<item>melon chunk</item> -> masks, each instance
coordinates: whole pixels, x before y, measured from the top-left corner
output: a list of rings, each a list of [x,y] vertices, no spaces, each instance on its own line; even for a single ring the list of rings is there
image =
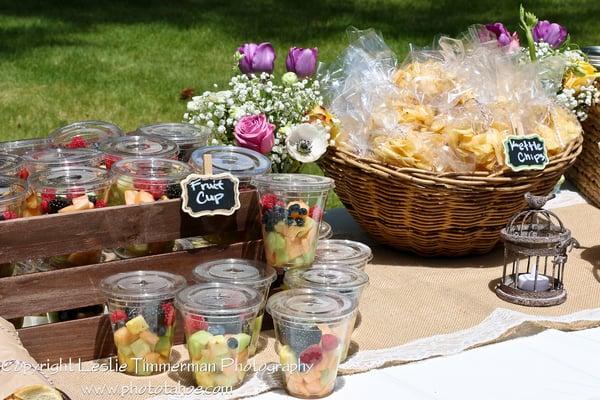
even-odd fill
[[[135,335],[139,334],[143,331],[144,331],[150,328],[142,315],[140,315],[128,321],[126,324],[127,330],[128,328],[130,332]]]

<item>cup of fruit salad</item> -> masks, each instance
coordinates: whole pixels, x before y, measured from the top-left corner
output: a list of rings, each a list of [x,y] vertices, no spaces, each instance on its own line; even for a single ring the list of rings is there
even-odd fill
[[[316,264],[322,263],[330,265],[336,265],[357,268],[364,271],[366,265],[373,259],[372,251],[370,247],[363,243],[350,240],[338,239],[329,239],[327,240],[320,240],[317,246],[315,260]]]
[[[267,310],[273,318],[276,337],[276,346],[287,392],[293,396],[303,398],[318,398],[328,396],[334,389],[338,367],[351,323],[355,314],[357,304],[351,297],[342,295],[335,292],[318,291],[310,289],[293,289],[280,292],[270,297],[267,303]]]
[[[134,271],[113,275],[103,280],[100,285],[101,290],[106,298],[120,370],[128,374],[138,376],[147,376],[166,371],[169,365],[175,329],[176,315],[174,304],[174,298],[177,292],[185,287],[186,281],[182,276],[160,271]]]
[[[136,134],[157,137],[175,142],[179,148],[179,160],[185,162],[189,160],[191,155],[194,150],[200,147],[207,146],[211,133],[210,129],[203,127],[197,127],[193,125],[185,123],[157,123],[159,124],[148,125],[140,127],[135,131]]]
[[[176,305],[184,318],[186,342],[196,383],[202,389],[234,389],[242,384],[246,373],[252,333],[262,301],[262,295],[255,289],[245,286],[237,286],[225,283],[203,283],[185,288],[176,297]]]
[[[0,153],[7,153],[21,156],[31,151],[40,150],[47,148],[49,148],[51,144],[49,138],[33,138],[31,139],[25,139],[12,141],[0,142]]]
[[[46,169],[33,174],[29,178],[29,183],[33,191],[26,199],[24,212],[29,216],[73,212],[101,208],[107,206],[107,198],[111,180],[105,169],[81,166],[72,166]],[[101,249],[97,249],[50,257],[44,261],[54,268],[64,268],[99,263],[101,259]]]
[[[249,356],[251,357],[255,354],[262,326],[264,310],[269,292],[270,286],[276,277],[276,273],[274,269],[259,261],[244,259],[235,259],[231,258],[211,261],[198,265],[193,271],[195,279],[199,282],[220,282],[251,287],[258,291],[262,296],[262,300],[256,320],[252,330],[252,339],[249,346]]]
[[[0,175],[0,222],[21,217],[23,212],[24,202],[27,196],[28,190],[28,185],[26,181],[10,176],[6,176]],[[5,277],[12,276],[14,271],[14,263],[0,263],[0,278]]]
[[[23,179],[27,179],[29,175],[25,167],[25,163],[22,157],[14,154],[4,153],[0,153],[0,175],[4,176],[8,176],[17,177]]]
[[[104,155],[104,162],[107,169],[111,169],[112,165],[118,161],[125,158],[133,158],[150,157],[172,159],[177,159],[178,147],[176,143],[172,141],[156,137],[140,136],[125,136],[121,137],[110,137],[99,143],[99,149]]]
[[[332,292],[347,296],[353,300],[358,306],[361,296],[369,281],[369,277],[365,272],[352,267],[342,266],[338,264],[314,264],[310,269],[296,269],[287,271],[284,280],[286,286],[291,289],[298,288],[308,288],[321,291]],[[341,362],[346,359],[358,312],[358,308],[351,319],[342,349]]]
[[[334,187],[333,179],[326,177],[302,174],[269,174],[262,176],[255,177],[253,181],[258,190],[261,208],[261,222],[265,252],[268,265],[281,269],[294,268],[304,268],[310,266],[314,260],[320,225],[329,190]]]
[[[84,148],[71,149],[63,148],[46,148],[48,149],[36,150],[26,153],[23,157],[26,169],[28,174],[33,174],[47,169],[54,168],[78,166],[97,167],[101,166],[103,159],[102,153],[97,150]]]
[[[180,181],[192,173],[191,167],[187,164],[176,160],[159,158],[127,158],[119,161],[112,166],[111,171],[114,181],[110,191],[108,205],[138,205],[163,200],[179,198],[181,193]],[[173,251],[174,241],[152,243],[134,244],[124,248],[115,249],[115,253],[123,258],[128,258],[168,252]]]
[[[97,148],[99,143],[107,138],[124,135],[122,130],[117,126],[109,122],[101,121],[79,121],[56,129],[49,134],[49,138],[54,147],[71,148]]]

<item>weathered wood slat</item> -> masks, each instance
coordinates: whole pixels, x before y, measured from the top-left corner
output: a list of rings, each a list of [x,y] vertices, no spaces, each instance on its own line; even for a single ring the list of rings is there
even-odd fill
[[[136,206],[120,206],[63,214],[58,214],[18,219],[0,222],[0,263],[69,253],[77,251],[117,247],[134,243],[149,243],[217,233],[246,231],[258,221],[259,212],[256,191],[248,190],[240,192],[241,208],[232,216],[217,216],[198,218],[193,218],[182,212],[179,199],[171,200]]]

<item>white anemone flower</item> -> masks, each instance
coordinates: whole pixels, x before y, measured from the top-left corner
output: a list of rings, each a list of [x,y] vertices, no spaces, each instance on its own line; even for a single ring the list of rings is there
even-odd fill
[[[327,132],[324,127],[318,124],[303,123],[291,127],[286,139],[286,148],[291,157],[302,163],[315,162],[325,153],[328,145]]]

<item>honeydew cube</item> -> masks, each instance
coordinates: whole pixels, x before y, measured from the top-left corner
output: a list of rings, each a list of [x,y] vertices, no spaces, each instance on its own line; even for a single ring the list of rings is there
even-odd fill
[[[131,349],[136,357],[139,358],[143,358],[144,356],[152,351],[151,347],[143,340],[139,339],[137,340],[131,344]]]
[[[143,340],[154,350],[156,346],[159,341],[159,337],[155,334],[149,330],[145,330],[140,333],[139,337]]]
[[[238,353],[243,351],[247,348],[251,341],[251,336],[244,333],[239,334],[232,336],[237,340],[238,344],[237,351]]]
[[[187,343],[188,350],[192,358],[196,358],[200,357],[201,351],[207,347],[209,341],[214,336],[210,332],[202,330],[196,332],[188,338]]]
[[[141,332],[146,330],[150,328],[149,327],[143,316],[140,315],[130,320],[126,323],[126,326],[132,334],[136,335],[141,333]]]
[[[113,336],[115,344],[118,348],[129,346],[133,342],[138,339],[138,335],[134,335],[127,327],[122,327],[115,331]]]
[[[155,347],[155,351],[168,359],[170,356],[172,344],[170,336],[161,336]]]

